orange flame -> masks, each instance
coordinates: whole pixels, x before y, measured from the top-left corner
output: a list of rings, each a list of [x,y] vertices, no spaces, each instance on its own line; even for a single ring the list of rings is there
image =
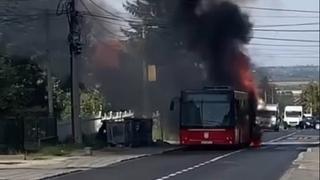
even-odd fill
[[[251,68],[250,61],[249,57],[244,54],[242,52],[238,54],[237,61],[235,61],[234,68],[238,69],[235,71],[239,73],[237,74],[238,73],[234,74],[240,79],[240,85],[241,89],[245,90],[245,91],[254,93],[257,98],[257,87],[254,78]]]
[[[112,41],[102,42],[97,43],[94,48],[94,53],[92,58],[93,58],[94,63],[97,67],[98,68],[113,68],[111,69],[117,68],[115,69],[119,68],[120,64],[120,60],[119,59],[120,53],[123,48],[121,43],[119,41],[113,40]]]

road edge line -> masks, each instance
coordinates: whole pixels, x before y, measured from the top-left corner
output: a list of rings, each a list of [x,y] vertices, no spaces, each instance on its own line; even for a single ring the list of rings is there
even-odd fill
[[[225,154],[222,155],[214,158],[207,161],[202,162],[187,168],[182,169],[178,171],[171,173],[167,175],[163,176],[159,178],[153,179],[156,180],[165,180],[176,176],[190,171],[196,169],[197,169],[208,164],[212,163],[224,158],[231,156],[231,155],[239,153],[247,149],[241,149],[236,151],[235,151]]]
[[[48,176],[39,178],[35,178],[35,180],[46,180],[54,178],[58,178],[58,177],[66,175],[79,173],[84,171],[89,170],[101,168],[111,166],[116,164],[121,163],[128,161],[131,161],[143,158],[148,157],[159,155],[176,151],[180,150],[184,148],[183,146],[178,146],[180,147],[175,147],[165,150],[158,152],[147,154],[143,154],[134,156],[129,158],[116,161],[113,162],[107,165],[99,167],[88,167],[84,170],[85,169],[80,169],[84,167],[82,167],[73,171],[64,172],[58,173],[52,176]]]

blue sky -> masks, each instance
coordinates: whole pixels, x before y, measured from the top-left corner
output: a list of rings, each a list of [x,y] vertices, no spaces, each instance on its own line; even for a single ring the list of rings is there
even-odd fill
[[[304,42],[258,39],[252,39],[251,44],[247,46],[250,55],[254,63],[260,66],[279,66],[302,65],[319,65],[319,30],[319,18],[319,13],[304,13],[280,11],[257,10],[244,8],[243,10],[249,13],[251,19],[254,23],[256,28],[264,29],[261,31],[254,31],[254,37],[263,37],[280,39],[309,40],[318,42]],[[313,11],[319,11],[319,0],[244,0],[242,6],[284,9],[302,10]],[[121,12],[125,12],[121,4],[127,0],[100,0],[113,7]],[[260,27],[258,26],[285,24],[300,24],[303,23],[318,23],[314,25],[291,26],[275,27]],[[317,32],[294,32],[264,31],[269,29],[270,30],[303,30],[312,30]],[[295,47],[297,46],[313,46],[311,47]],[[266,46],[265,44],[270,44],[270,46]],[[287,45],[292,47],[285,46]]]

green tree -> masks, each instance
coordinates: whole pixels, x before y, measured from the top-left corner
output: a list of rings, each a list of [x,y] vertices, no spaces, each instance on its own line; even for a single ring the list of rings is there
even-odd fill
[[[128,2],[124,4],[124,8],[134,17],[134,21],[128,21],[131,29],[123,32],[129,38],[127,42],[128,48],[134,54],[138,55],[139,58],[144,58],[148,64],[158,64],[158,65],[171,63],[177,60],[177,56],[181,53],[181,45],[175,35],[175,29],[173,25],[174,10],[175,10],[174,2],[170,0],[147,0],[145,1],[137,0]],[[138,20],[142,20],[139,23]]]
[[[320,111],[320,91],[319,84],[317,83],[310,83],[303,91],[299,99],[299,103],[304,107],[305,111],[310,112],[312,112],[313,115],[319,115]]]
[[[58,79],[54,79],[53,92],[54,106],[54,110],[56,117],[57,115],[58,120],[66,120],[71,119],[71,95],[68,89],[68,88],[64,87],[67,86],[59,80]]]
[[[95,115],[101,111],[103,112],[105,109],[105,102],[106,102],[104,97],[100,91],[96,89],[87,89],[83,87],[82,89],[81,87],[80,104],[80,116],[84,118],[91,117]],[[59,120],[65,121],[71,119],[71,94],[68,88],[65,88],[66,85],[60,81],[59,80],[55,80],[54,87],[54,106],[56,114]]]
[[[86,90],[84,90],[81,94],[81,116],[85,117],[89,117],[93,115],[97,115],[101,110],[102,112],[105,106],[105,99],[98,89],[88,89]]]
[[[0,90],[0,115],[15,114],[18,112],[23,111],[29,108],[37,106],[45,106],[46,102],[46,82],[45,75],[41,68],[38,65],[28,58],[22,57],[18,57],[0,56],[0,81],[1,85]]]

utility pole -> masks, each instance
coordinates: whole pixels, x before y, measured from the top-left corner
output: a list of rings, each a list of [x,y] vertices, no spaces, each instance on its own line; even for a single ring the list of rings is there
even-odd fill
[[[52,74],[51,67],[52,69],[52,64],[50,56],[50,51],[49,46],[50,40],[49,42],[50,30],[50,16],[49,11],[47,8],[45,11],[45,19],[46,43],[46,49],[47,75],[47,82],[48,100],[48,106],[49,118],[50,122],[52,120],[54,116],[53,99],[53,89]]]
[[[140,50],[140,55],[142,58],[142,116],[148,117],[148,85],[147,62],[146,62],[144,54],[145,48],[144,49],[145,43],[145,28],[143,25],[141,35],[143,40],[141,49]]]
[[[274,86],[271,86],[271,103],[274,104]]]
[[[71,74],[71,85],[72,83],[71,92],[71,99],[72,131],[74,143],[81,144],[82,142],[82,135],[81,124],[79,116],[80,112],[80,100],[79,77],[79,73],[78,60],[77,56],[79,56],[81,52],[81,38],[80,29],[79,14],[77,10],[76,9],[76,5],[75,0],[70,0],[69,2],[70,10],[69,8],[70,25],[69,44],[70,56],[71,70],[70,68]]]

